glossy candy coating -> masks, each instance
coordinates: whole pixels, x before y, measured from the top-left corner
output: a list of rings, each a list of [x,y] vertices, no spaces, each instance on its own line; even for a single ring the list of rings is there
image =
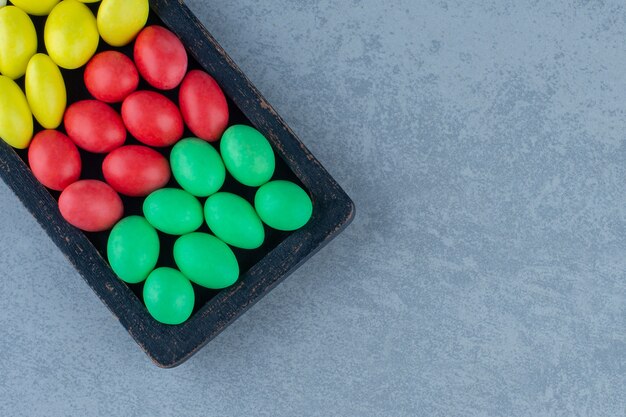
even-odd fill
[[[146,196],[154,191],[164,187],[168,182],[171,176],[169,164],[165,157],[153,149],[138,145],[127,145],[119,148],[111,152],[103,161],[103,174],[108,184],[121,194],[134,197],[141,197]]]
[[[73,183],[79,180],[82,166],[81,158],[78,150],[76,146],[67,136],[60,132],[55,130],[44,130],[35,135],[28,149],[28,159],[30,168],[37,180],[47,187],[60,192]]]
[[[86,64],[96,51],[100,40],[95,17],[89,8],[76,0],[62,0],[51,12],[46,21],[44,32],[44,42],[49,55],[58,66],[67,69],[76,69]]]
[[[213,233],[219,238],[228,244],[232,246],[244,249],[255,249],[261,246],[265,238],[265,232],[261,221],[251,204],[241,197],[232,193],[220,192],[209,197],[205,203],[204,212],[207,224]]]
[[[24,94],[18,85],[11,79],[5,76],[0,75],[0,110],[0,138],[13,147],[19,149],[23,149],[27,148],[32,139],[34,126],[32,114]]]
[[[82,230],[89,232],[98,232],[110,229],[120,220],[123,215],[123,204],[119,196],[110,186],[103,182],[95,180],[81,180],[70,185],[62,192],[59,198],[59,208],[62,215],[70,224]]]
[[[188,59],[186,51],[182,43],[175,34],[161,26],[149,26],[141,31],[136,40],[134,48],[134,59],[140,74],[149,84],[158,89],[165,90],[170,90],[178,86],[183,79],[187,71]]]
[[[218,152],[213,146],[198,138],[188,138],[180,141],[173,148],[170,155],[170,161],[173,175],[181,187],[193,195],[199,197],[206,197],[218,191],[224,183],[226,173],[224,165]]]
[[[149,0],[102,0],[97,15],[97,24],[100,34],[106,43],[112,46],[117,47],[125,46],[131,42],[143,28],[147,22],[149,11]]]
[[[275,229],[283,231],[291,231],[296,230],[302,227],[308,222],[312,215],[313,207],[310,197],[302,188],[292,182],[279,180],[269,182],[260,187],[256,193],[254,201],[256,212],[264,223]]]
[[[139,74],[132,60],[122,53],[115,51],[105,51],[94,56],[89,62],[86,67],[84,75],[85,85],[92,96],[101,101],[108,103],[114,103],[121,102],[129,95],[136,90],[139,83]]]
[[[190,316],[193,310],[195,302],[195,296],[193,288],[189,280],[183,274],[176,270],[171,268],[158,268],[149,275],[144,285],[143,294],[144,302],[149,312],[154,319],[164,324],[175,325],[185,322]]]
[[[258,131],[250,126],[242,125],[234,125],[227,129],[222,138],[220,145],[221,154],[225,165],[227,169],[234,178],[242,184],[253,187],[257,187],[269,181],[274,173],[275,167],[275,156],[272,148],[267,139]]]
[[[179,95],[179,102],[182,115],[185,122],[191,131],[199,138],[211,142],[216,141],[220,139],[228,124],[229,118],[229,111],[227,102],[223,92],[217,83],[210,75],[203,71],[197,70],[192,70],[185,77],[181,85]]]
[[[170,146],[177,142],[182,137],[184,130],[184,126],[181,114],[176,105],[166,97],[158,93],[150,91],[137,91],[126,98],[122,106],[122,116],[126,127],[131,134],[138,140],[147,145],[155,147],[163,147]]]
[[[48,15],[60,0],[12,0],[11,2],[16,6],[21,9],[25,12],[31,15],[39,16],[43,16]]]
[[[151,193],[145,200],[143,206],[143,211],[146,218],[156,229],[162,232],[173,235],[181,235],[194,232],[202,225],[203,219],[202,207],[200,203],[195,197],[183,190],[171,188],[164,188]]]
[[[174,246],[174,257],[176,264],[180,270],[188,279],[201,286],[213,289],[220,289],[228,287],[235,283],[239,276],[239,266],[236,258],[229,246],[214,236],[204,233],[191,233],[178,238]]]
[[[27,67],[25,81],[25,89],[27,100],[33,115],[40,124],[46,129],[55,129],[61,124],[66,107],[67,101],[67,95],[65,83],[62,75],[57,65],[53,62],[51,58],[44,54],[36,54],[31,59]]]
[[[0,9],[0,73],[12,79],[16,79],[21,77],[25,74],[28,63],[33,55],[37,52],[37,48],[38,44],[36,30],[29,16],[22,10],[14,6],[7,6]]]
[[[68,108],[64,117],[64,124],[69,137],[81,148],[90,152],[97,153],[107,153],[123,145],[126,139],[126,131],[121,117],[113,108],[102,102],[95,100],[85,100],[74,103]]]
[[[116,224],[110,234],[107,245],[107,257],[112,268],[119,278],[128,283],[135,284],[144,281],[156,266],[159,257],[160,243],[156,230],[142,216],[130,216],[123,219]]]

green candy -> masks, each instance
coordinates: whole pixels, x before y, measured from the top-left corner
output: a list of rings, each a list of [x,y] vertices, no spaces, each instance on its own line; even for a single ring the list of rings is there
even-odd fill
[[[190,282],[182,273],[175,269],[162,267],[154,270],[148,277],[144,285],[143,292],[144,302],[149,312],[155,320],[165,324],[174,325],[180,324],[186,321],[190,316],[193,310],[195,301],[195,296],[193,288]]]
[[[109,237],[107,247],[107,256],[112,269],[120,279],[128,283],[135,284],[144,281],[156,265],[159,257],[160,245],[158,234],[152,226],[142,216],[129,216],[117,223],[112,230]]]
[[[164,188],[151,193],[144,202],[143,207],[144,214],[149,223],[158,230],[165,233],[175,235],[181,235],[193,232],[201,226],[203,221],[202,207],[200,203],[194,196],[183,190],[170,188]]]
[[[225,179],[225,167],[219,154],[215,148],[207,142],[197,138],[190,138],[179,141],[173,148],[170,157],[172,172],[176,180],[184,190],[197,197],[206,197],[218,191],[224,183]]]
[[[267,139],[258,131],[251,127],[243,125],[236,125],[227,129],[222,137],[220,147],[221,154],[227,169],[236,180],[245,185],[253,187],[257,187],[269,181],[274,173],[275,167],[275,156],[271,146]]]
[[[265,232],[262,223],[251,204],[241,197],[234,194],[223,192],[219,192],[209,197],[205,204],[204,210],[206,221],[210,229],[218,238],[232,246],[244,249],[255,249],[261,246],[265,238]]]
[[[214,236],[204,233],[193,233],[180,237],[174,244],[174,257],[176,264],[184,275],[196,284],[212,289],[220,289],[228,287],[235,283],[239,276],[239,266],[236,258],[229,246]]]
[[[256,211],[263,222],[272,228],[283,231],[291,231],[296,230],[302,227],[308,222],[312,215],[313,207],[310,197],[302,188],[292,182],[279,180],[270,182],[260,187],[256,193],[254,201]]]

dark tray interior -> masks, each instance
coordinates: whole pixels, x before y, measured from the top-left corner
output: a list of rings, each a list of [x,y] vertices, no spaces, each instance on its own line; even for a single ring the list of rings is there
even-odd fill
[[[272,229],[265,226],[266,239],[263,245],[255,250],[245,250],[232,248],[239,262],[242,275],[291,234]],[[80,100],[93,99],[87,90],[83,81],[84,67],[76,70],[62,70],[68,94],[68,106]],[[95,154],[80,150],[83,163],[82,179],[98,179],[104,181],[101,166],[106,154]],[[174,243],[177,237],[159,232],[161,244],[161,255],[157,266],[176,267],[172,255]],[[227,174],[226,182],[222,190],[238,194],[253,203],[256,188],[244,186]],[[307,189],[289,168],[278,153],[276,160],[276,171],[273,178],[292,181]],[[194,314],[219,292],[193,284],[196,295]],[[142,215],[142,205],[145,198],[126,197],[121,195],[125,210],[124,216],[135,215]],[[106,249],[109,232],[84,233],[106,260]],[[240,109],[227,96],[230,114],[229,125],[240,124],[253,125]],[[178,88],[168,91],[159,90],[152,87],[142,79],[138,89],[156,91],[170,98],[174,103],[178,103]],[[38,52],[45,53],[43,30],[46,17],[32,17],[39,36]],[[113,48],[101,40],[97,51],[115,50],[123,53],[133,59],[133,43],[123,48]],[[139,284],[125,284],[142,300],[143,282]],[[164,25],[159,17],[151,10],[148,25]],[[197,61],[189,54],[189,69],[203,69]],[[172,147],[166,148],[154,148],[168,158]],[[27,150],[17,150],[18,154],[28,165]],[[129,134],[126,144],[142,144]],[[181,188],[172,177],[167,187]],[[100,3],[87,4],[95,14]],[[60,192],[48,190],[57,201]],[[120,114],[121,104],[113,104],[112,107]],[[35,133],[39,132],[43,128],[35,121]],[[211,233],[204,223],[199,231]],[[186,129],[184,137],[192,137],[193,133]],[[24,77],[17,81],[23,89]],[[57,129],[65,133],[63,124]],[[219,150],[219,141],[212,144]],[[204,204],[205,198],[199,200]]]

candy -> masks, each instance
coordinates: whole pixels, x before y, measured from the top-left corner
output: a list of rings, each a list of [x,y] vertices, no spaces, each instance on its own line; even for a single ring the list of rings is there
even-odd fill
[[[90,60],[85,69],[84,78],[85,83],[88,90],[96,99],[109,103],[114,103],[121,102],[129,95],[136,90],[139,83],[139,75],[134,64],[128,57],[121,53],[116,51],[106,51],[96,55]]]
[[[283,231],[291,231],[299,229],[307,223],[311,217],[313,209],[311,200],[307,193],[300,187],[292,182],[279,180],[266,183],[259,188],[255,196],[254,203],[257,213],[263,222],[272,228]]]
[[[128,130],[137,140],[149,146],[160,147],[170,146],[177,142],[183,136],[184,126],[181,114],[175,104],[170,100],[164,96],[158,93],[149,91],[139,91],[132,94],[124,100],[122,107],[122,116],[125,124]]]
[[[214,147],[202,140],[195,138],[188,138],[180,141],[173,148],[170,155],[170,161],[173,175],[178,183],[187,191],[193,195],[199,197],[206,197],[218,191],[224,183],[226,171],[220,155]]]
[[[30,18],[25,12],[18,8],[13,6],[7,6],[0,9],[0,73],[12,79],[16,79],[21,77],[25,74],[28,63],[33,55],[37,52],[38,43],[35,28]]]
[[[227,129],[222,138],[220,145],[221,154],[227,169],[236,180],[245,185],[255,187],[262,185],[270,180],[275,170],[275,158],[273,150],[266,138],[254,128],[243,125],[236,125]]]
[[[174,244],[174,259],[181,272],[194,283],[212,289],[220,289],[228,287],[235,283],[239,275],[239,268],[237,260],[232,250],[223,242],[214,236],[203,233],[193,233],[180,237]]]
[[[69,137],[81,148],[94,153],[107,153],[123,145],[126,139],[126,131],[121,116],[117,114],[113,108],[106,104],[95,100],[84,100],[72,104],[67,110],[64,119],[64,124]]]
[[[35,177],[45,186],[54,190],[61,191],[73,183],[79,180],[82,166],[80,154],[74,143],[65,135],[60,132],[53,130],[45,130],[35,135],[28,149],[28,159],[30,167]]]
[[[119,47],[129,44],[137,35],[146,24],[149,12],[149,0],[102,0],[97,15],[97,23],[100,34],[106,43],[112,46]]]
[[[207,224],[213,233],[222,240],[232,246],[244,249],[255,249],[261,246],[265,237],[264,229],[261,221],[251,205],[244,199],[234,194],[223,192],[219,192],[209,197],[205,203],[204,212]]]
[[[67,96],[65,83],[62,75],[57,65],[53,62],[51,58],[44,54],[36,54],[31,59],[26,70],[25,85],[26,95],[31,111],[38,122],[46,129],[55,129],[61,124],[65,110],[67,101]]]
[[[127,145],[119,148],[111,152],[103,161],[103,173],[107,183],[113,187],[116,191],[124,195],[136,197],[146,196],[154,191],[164,187],[168,182],[171,175],[169,165],[166,158],[155,150],[144,146],[132,145]]]
[[[149,26],[141,31],[136,40],[134,48],[134,59],[140,74],[151,85],[156,88],[163,90],[169,90],[178,86],[181,82],[186,74],[188,63],[188,59],[186,51],[183,45],[176,35],[164,28],[159,26]]]
[[[44,42],[49,55],[58,66],[67,69],[76,69],[86,64],[96,51],[99,43],[99,35],[95,17],[87,6],[75,0],[62,0],[51,12],[47,19],[44,30]]]
[[[40,16],[44,16],[49,14],[59,1],[60,0],[10,0],[14,5],[21,9],[25,12],[31,15]]]
[[[205,72],[198,70],[192,70],[185,77],[181,85],[179,96],[179,102],[182,115],[185,122],[192,132],[198,137],[207,141],[213,142],[219,140],[227,126],[229,119],[229,111],[226,99],[221,89],[215,80]]]
[[[119,278],[128,283],[135,284],[144,281],[157,264],[160,250],[160,243],[158,235],[154,228],[142,216],[130,216],[123,219],[115,225],[109,237],[107,245],[107,257],[112,268]]]
[[[154,319],[164,324],[175,325],[185,322],[190,316],[193,310],[195,302],[195,296],[193,288],[189,280],[183,276],[183,274],[176,270],[171,268],[158,268],[149,275],[144,285],[143,294],[144,302],[149,312]]]
[[[27,148],[32,138],[33,132],[33,118],[25,96],[21,89],[13,80],[8,77],[0,75],[0,138],[2,139],[14,148],[23,149]]]
[[[199,201],[195,197],[183,190],[170,188],[166,188],[155,191],[145,199],[143,206],[143,211],[146,218],[156,229],[167,234],[180,235],[190,233],[196,230],[202,225],[203,219],[202,207]]]
[[[119,196],[110,186],[103,182],[95,180],[82,180],[72,184],[66,188],[61,194],[58,201],[61,214],[65,219],[69,223],[82,230],[89,232],[98,232],[107,230],[113,227],[121,218],[123,214],[123,204]]]

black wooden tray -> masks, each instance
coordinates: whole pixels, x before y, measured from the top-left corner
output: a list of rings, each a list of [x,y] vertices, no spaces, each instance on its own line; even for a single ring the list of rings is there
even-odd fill
[[[345,228],[355,216],[353,202],[307,149],[191,12],[181,1],[151,0],[151,15],[149,24],[163,24],[179,36],[190,54],[190,68],[203,68],[217,80],[227,96],[231,113],[231,123],[245,123],[254,126],[270,140],[278,156],[276,178],[289,179],[303,185],[312,197],[314,205],[313,218],[304,228],[289,234],[269,230],[266,244],[257,251],[236,252],[242,268],[240,280],[233,286],[221,291],[209,291],[196,288],[200,292],[194,313],[188,321],[178,326],[163,325],[154,320],[143,305],[140,286],[128,286],[116,277],[105,259],[106,240],[108,233],[86,234],[66,223],[59,213],[57,203],[58,193],[51,193],[34,178],[25,162],[27,158],[27,151],[16,151],[0,140],[0,175],[68,258],[95,292],[153,361],[161,367],[174,367],[185,361]],[[69,103],[88,96],[81,86],[82,70],[65,72]],[[102,178],[99,170],[102,157],[82,152],[84,170],[93,178]],[[226,189],[253,198],[254,190],[227,180]],[[139,213],[140,201],[125,198],[126,215]],[[166,247],[171,247],[173,238],[163,237]],[[167,255],[160,262],[171,263]],[[129,47],[123,52],[130,54],[133,48]],[[36,24],[43,24],[43,20],[34,19]],[[90,5],[94,11],[98,4]]]

